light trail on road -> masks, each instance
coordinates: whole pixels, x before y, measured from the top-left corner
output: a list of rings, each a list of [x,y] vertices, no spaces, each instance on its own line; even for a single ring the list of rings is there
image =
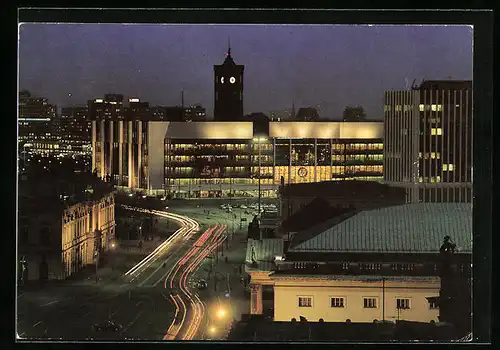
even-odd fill
[[[138,212],[151,213],[158,216],[173,220],[180,224],[182,226],[173,233],[170,237],[160,244],[157,248],[128,271],[124,275],[132,277],[131,282],[137,278],[145,269],[158,260],[172,242],[181,237],[188,237],[199,230],[199,224],[194,220],[188,217],[168,212],[153,210],[148,210],[146,209],[122,205],[123,208],[129,210]],[[146,280],[147,281],[153,274],[150,274]],[[144,284],[145,280],[141,283]]]
[[[192,293],[187,284],[190,275],[198,269],[205,258],[216,249],[219,245],[223,243],[226,237],[221,237],[222,233],[226,230],[227,226],[218,224],[214,227],[205,231],[198,239],[193,246],[176,264],[169,272],[165,280],[164,287],[167,288],[167,283],[172,290],[174,287],[174,283],[179,286],[179,290],[188,300],[191,306],[191,314],[187,329],[180,338],[183,340],[192,340],[198,331],[205,314],[205,306],[203,302],[199,297],[197,293]],[[163,339],[166,340],[175,340],[179,334],[184,325],[187,313],[187,306],[180,294],[179,292],[175,296],[182,304],[182,306],[174,301],[176,308],[176,315]],[[177,275],[182,268],[184,268],[181,272],[177,282],[175,282]],[[180,321],[177,315],[182,311],[183,316]]]

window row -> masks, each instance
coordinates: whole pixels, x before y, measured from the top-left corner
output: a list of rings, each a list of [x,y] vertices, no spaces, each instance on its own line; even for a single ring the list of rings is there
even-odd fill
[[[335,297],[330,297],[330,307],[335,308],[347,308],[347,297],[333,296]],[[363,297],[363,301],[362,304],[363,308],[368,309],[379,308],[379,297]],[[401,297],[395,297],[396,309],[411,309],[411,298]],[[313,296],[298,296],[298,307],[305,308],[313,308]],[[429,309],[437,309],[438,307],[437,303],[435,298],[428,298],[428,303]]]

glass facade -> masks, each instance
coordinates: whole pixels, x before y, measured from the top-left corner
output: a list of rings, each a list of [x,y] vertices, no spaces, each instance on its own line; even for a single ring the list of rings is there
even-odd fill
[[[209,194],[215,191],[217,195],[225,195],[246,187],[252,191],[259,182],[259,168],[260,170],[260,184],[267,190],[271,189],[275,191],[283,178],[286,184],[352,179],[378,181],[382,180],[383,172],[383,144],[381,139],[360,140],[352,139],[345,140],[333,139],[296,139],[256,138],[252,140],[194,140],[165,139],[165,187],[168,191],[180,194],[200,196],[205,189]]]

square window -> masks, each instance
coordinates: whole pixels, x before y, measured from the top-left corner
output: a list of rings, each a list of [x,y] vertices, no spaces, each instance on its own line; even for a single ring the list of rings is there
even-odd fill
[[[449,170],[448,169],[448,164],[443,164],[442,166],[442,170],[445,171]]]
[[[338,308],[344,308],[344,297],[332,297],[331,300],[331,307]]]
[[[423,112],[425,108],[424,104],[420,104],[419,107],[419,111]]]
[[[437,298],[433,298],[428,300],[429,304],[429,309],[437,309],[439,308],[437,300]]]
[[[312,307],[312,297],[298,297],[298,306],[301,307]]]
[[[397,297],[396,302],[397,309],[410,309],[410,299],[408,298],[398,298]]]
[[[375,298],[364,298],[364,308],[377,308],[377,299]]]
[[[442,135],[442,129],[441,128],[438,128],[436,129],[437,135]]]

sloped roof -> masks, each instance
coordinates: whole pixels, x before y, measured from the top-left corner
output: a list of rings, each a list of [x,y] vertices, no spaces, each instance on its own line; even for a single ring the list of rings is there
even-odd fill
[[[321,196],[327,198],[344,197],[356,196],[357,200],[362,199],[382,198],[389,199],[404,200],[406,194],[404,188],[398,187],[394,187],[374,181],[367,181],[352,180],[348,181],[325,181],[313,183],[305,183],[285,185],[282,190],[282,197],[288,196],[309,197]]]
[[[285,230],[297,231],[301,231],[323,222],[335,216],[341,215],[346,212],[346,209],[334,209],[326,200],[321,197],[316,197],[304,207],[283,221],[282,225]]]
[[[327,229],[310,239],[289,249],[291,252],[385,252],[389,253],[402,252],[422,253],[427,252],[438,252],[443,240],[444,236],[448,235],[456,244],[460,252],[472,252],[472,207],[470,203],[419,203],[394,206],[362,212],[338,224]]]

